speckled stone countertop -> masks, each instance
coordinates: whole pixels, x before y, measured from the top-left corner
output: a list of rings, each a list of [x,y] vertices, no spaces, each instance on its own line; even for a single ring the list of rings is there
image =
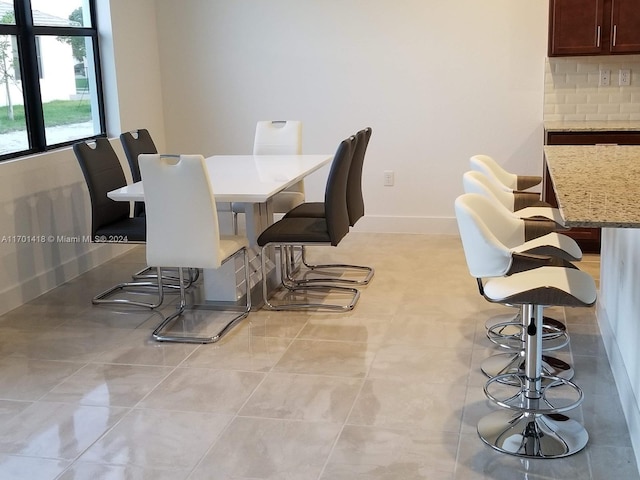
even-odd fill
[[[577,227],[640,228],[640,146],[597,145],[599,146],[544,146],[545,157],[562,216],[567,227]]]
[[[617,121],[612,120],[608,121],[548,121],[544,122],[544,129],[548,132],[594,132],[617,131],[640,131],[640,121],[635,120],[623,121]]]

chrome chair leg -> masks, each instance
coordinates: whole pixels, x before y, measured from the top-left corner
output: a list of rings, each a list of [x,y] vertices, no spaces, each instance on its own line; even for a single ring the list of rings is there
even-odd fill
[[[251,308],[250,274],[249,269],[249,260],[247,248],[243,248],[227,259],[225,261],[236,257],[239,253],[243,253],[243,266],[245,275],[245,294],[246,298],[245,305],[240,307],[227,306],[197,305],[187,306],[186,297],[186,290],[183,269],[179,268],[180,301],[178,306],[176,312],[164,319],[154,330],[151,336],[158,341],[167,342],[200,343],[203,344],[217,342],[227,333],[240,321],[247,317]],[[199,336],[188,333],[180,334],[170,332],[162,333],[168,325],[169,326],[178,320],[188,311],[199,311],[197,310],[216,311],[227,311],[238,312],[238,314],[225,324],[218,332],[213,335],[207,336]],[[162,277],[159,275],[159,282],[162,286]]]
[[[179,289],[179,279],[177,269],[161,268],[163,280],[163,287],[170,289]],[[132,276],[134,280],[146,280],[151,281],[157,279],[156,267],[146,267],[137,272]],[[196,282],[199,278],[200,273],[199,269],[193,268],[188,268],[188,277],[184,280],[187,288]]]
[[[262,288],[263,301],[266,308],[272,310],[297,310],[306,309],[336,311],[343,312],[353,310],[360,296],[360,292],[355,288],[331,285],[300,285],[294,282],[290,282],[288,278],[290,276],[289,267],[290,266],[287,248],[294,246],[287,244],[277,244],[280,249],[280,260],[281,286],[292,293],[300,293],[304,292],[313,293],[324,293],[328,294],[335,292],[348,295],[351,299],[347,304],[333,304],[309,302],[275,304],[270,301],[267,284],[266,265],[266,249],[274,244],[267,244],[261,248]]]
[[[154,309],[158,307],[163,303],[164,297],[164,291],[159,283],[148,281],[140,281],[136,282],[126,282],[115,285],[93,297],[92,303],[96,305],[134,306]],[[134,294],[148,294],[152,291],[157,291],[157,302],[145,302],[122,298],[108,298],[113,294],[119,292],[128,291]]]
[[[325,278],[320,277],[314,278],[298,278],[288,277],[289,281],[297,285],[320,284],[334,283],[352,285],[367,285],[373,277],[375,272],[372,267],[346,264],[312,264],[307,261],[306,256],[306,248],[302,245],[301,261],[302,265],[311,271],[328,270],[337,269],[350,271],[351,270],[364,273],[364,278],[358,279],[343,278],[339,276],[328,276]]]

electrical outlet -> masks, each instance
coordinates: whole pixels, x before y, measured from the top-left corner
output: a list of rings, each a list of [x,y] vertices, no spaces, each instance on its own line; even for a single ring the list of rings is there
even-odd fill
[[[389,170],[383,172],[383,178],[384,186],[393,186],[394,184],[394,172]]]
[[[602,86],[609,86],[610,84],[610,70],[600,70],[600,76],[599,85]]]
[[[619,72],[619,86],[628,86],[630,85],[631,77],[631,71],[628,69],[620,69]]]

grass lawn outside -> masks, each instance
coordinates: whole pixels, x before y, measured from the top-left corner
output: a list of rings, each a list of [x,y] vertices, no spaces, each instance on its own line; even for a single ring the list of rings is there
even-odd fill
[[[91,105],[88,98],[83,100],[57,100],[43,104],[43,108],[46,127],[88,122],[92,119],[91,110]],[[16,131],[26,130],[25,114],[23,105],[14,105],[14,121],[9,120],[7,106],[0,107],[0,134]]]

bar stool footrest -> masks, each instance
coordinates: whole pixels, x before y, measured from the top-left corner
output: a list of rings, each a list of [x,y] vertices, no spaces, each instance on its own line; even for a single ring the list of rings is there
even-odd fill
[[[504,349],[511,350],[522,350],[524,346],[522,338],[522,331],[523,327],[521,323],[510,321],[494,324],[487,328],[486,334],[488,339],[496,345]],[[543,323],[543,351],[551,351],[560,349],[569,344],[569,337],[563,324],[552,319],[545,317],[545,320],[552,320],[560,324],[562,328],[555,324]]]
[[[535,398],[526,398],[526,377],[521,374],[504,374],[492,378],[484,385],[484,392],[488,399],[500,407],[516,412],[525,413],[550,415],[563,413],[577,407],[583,402],[584,394],[580,387],[571,381],[560,377],[542,376],[540,390]]]
[[[525,361],[524,352],[516,353],[500,353],[492,355],[483,361],[481,365],[481,370],[487,377],[492,378],[500,375],[511,374],[524,375]],[[574,371],[571,365],[555,357],[543,355],[542,362],[543,384],[545,382],[544,378],[555,377],[560,377],[569,380],[573,379]],[[512,385],[521,385],[520,379],[506,378],[502,381]]]

